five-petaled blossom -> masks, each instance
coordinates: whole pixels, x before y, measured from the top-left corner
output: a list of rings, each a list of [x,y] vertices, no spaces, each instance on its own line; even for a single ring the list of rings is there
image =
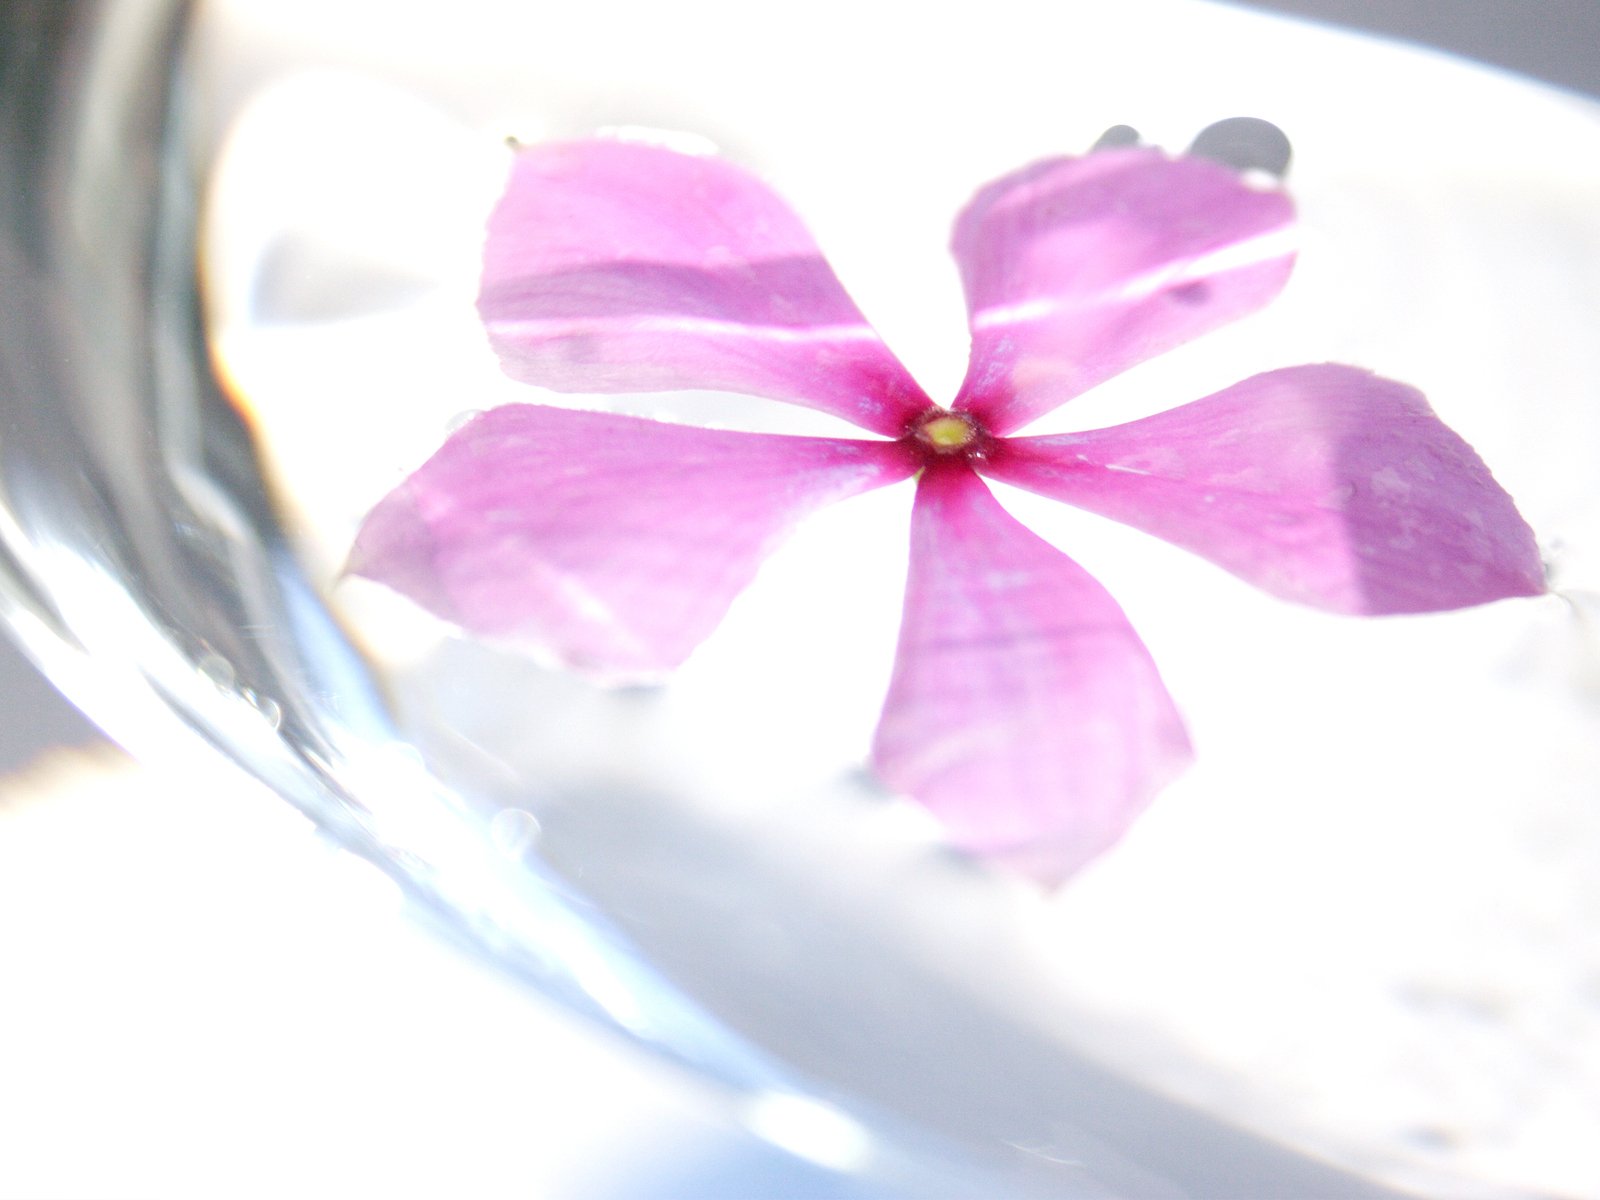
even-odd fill
[[[894,671],[870,757],[880,781],[932,809],[957,845],[1056,882],[1110,844],[1192,754],[1186,732],[1146,650],[1111,596],[1080,567],[1008,516],[983,481],[990,477],[1125,522],[1194,552],[1278,597],[1345,614],[1439,611],[1545,590],[1533,534],[1477,456],[1411,388],[1345,365],[1312,365],[1269,371],[1186,406],[1119,426],[1051,436],[1010,437],[1018,428],[1126,368],[1266,304],[1289,276],[1291,202],[1208,160],[1131,147],[1036,163],[982,188],[957,220],[952,241],[968,301],[972,346],[967,377],[949,408],[934,405],[868,325],[795,215],[758,180],[727,162],[629,142],[593,140],[522,148],[489,226],[479,307],[491,341],[509,375],[559,392],[598,393],[716,390],[797,403],[843,417],[880,437],[855,440],[711,430],[600,412],[515,403],[477,415],[367,517],[350,565],[475,634],[535,644],[573,666],[623,678],[673,669],[716,627],[735,597],[797,521],[830,502],[915,476],[908,585]]]

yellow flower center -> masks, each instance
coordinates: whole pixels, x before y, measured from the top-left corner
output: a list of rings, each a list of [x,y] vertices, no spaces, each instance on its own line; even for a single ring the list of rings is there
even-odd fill
[[[976,428],[968,418],[955,413],[940,413],[923,422],[917,432],[919,437],[935,451],[946,453],[963,449],[971,443],[976,435]]]

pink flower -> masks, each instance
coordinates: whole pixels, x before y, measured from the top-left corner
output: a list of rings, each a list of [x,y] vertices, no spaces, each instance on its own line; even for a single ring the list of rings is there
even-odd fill
[[[638,144],[588,141],[523,148],[489,227],[479,310],[506,372],[522,381],[569,393],[723,390],[810,406],[847,419],[880,437],[854,440],[716,431],[554,406],[508,405],[476,417],[367,517],[350,565],[474,634],[534,644],[573,666],[619,676],[670,671],[712,632],[762,561],[804,516],[843,497],[916,476],[908,586],[896,663],[871,755],[879,779],[932,809],[961,847],[1056,882],[1110,844],[1192,755],[1185,729],[1148,653],[1113,599],[1088,573],[1012,519],[983,482],[994,478],[1125,522],[1189,549],[1276,596],[1346,614],[1440,611],[1545,589],[1533,535],[1475,453],[1435,417],[1418,391],[1349,366],[1309,365],[1267,372],[1181,408],[1112,428],[1043,437],[1010,437],[1020,427],[1129,366],[1261,307],[1279,291],[1291,270],[1291,202],[1211,162],[1135,147],[1037,163],[983,188],[956,221],[953,244],[969,306],[972,349],[967,377],[950,408],[936,407],[874,333],[793,213],[760,182],[729,163]]]

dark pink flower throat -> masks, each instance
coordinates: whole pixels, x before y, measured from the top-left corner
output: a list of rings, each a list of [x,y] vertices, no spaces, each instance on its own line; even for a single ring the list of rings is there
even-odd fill
[[[945,462],[985,457],[995,440],[976,417],[969,413],[933,407],[910,422],[902,441],[926,467]]]

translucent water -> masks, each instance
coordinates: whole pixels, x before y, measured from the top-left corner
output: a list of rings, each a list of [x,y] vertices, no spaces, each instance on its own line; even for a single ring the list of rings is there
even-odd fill
[[[193,49],[209,347],[262,466],[276,531],[268,561],[293,564],[287,599],[231,620],[251,630],[242,650],[178,636],[174,665],[229,701],[203,721],[217,740],[293,791],[302,769],[333,788],[329,822],[456,919],[446,926],[547,990],[741,1089],[750,1125],[825,1166],[912,1190],[930,1162],[1030,1195],[1364,1194],[1356,1177],[1448,1195],[1584,1194],[1600,1188],[1581,1133],[1600,1121],[1600,954],[1582,916],[1596,910],[1600,693],[1596,318],[1600,316],[1600,115],[1591,106],[1441,58],[1208,5],[1145,0],[1088,16],[1005,3],[961,24],[908,23],[898,5],[820,5],[774,30],[734,5],[550,9],[468,2],[424,23],[367,3],[208,6]],[[1414,383],[1488,461],[1540,535],[1558,595],[1441,616],[1354,622],[1285,606],[1172,549],[1048,502],[1007,492],[1007,506],[1108,584],[1150,647],[1193,732],[1200,758],[1119,847],[1053,897],[951,855],[924,814],[878,787],[862,767],[895,645],[910,489],[887,489],[821,514],[774,558],[713,638],[661,686],[613,689],[464,637],[341,567],[360,518],[471,412],[538,396],[500,375],[473,313],[481,229],[508,162],[506,143],[626,126],[717,148],[767,177],[798,208],[864,311],[935,397],[953,394],[967,351],[959,289],[945,249],[950,218],[976,185],[1027,160],[1080,149],[1121,121],[1176,150],[1215,118],[1265,116],[1290,133],[1305,239],[1294,282],[1266,312],[1129,373],[1049,417],[1046,430],[1111,424],[1188,401],[1272,366],[1341,360]],[[557,399],[735,428],[832,433],[828,417],[736,396]],[[198,508],[230,482],[214,458],[175,472]],[[104,652],[123,626],[80,604],[79,638]],[[87,589],[43,555],[33,573],[63,595]]]

